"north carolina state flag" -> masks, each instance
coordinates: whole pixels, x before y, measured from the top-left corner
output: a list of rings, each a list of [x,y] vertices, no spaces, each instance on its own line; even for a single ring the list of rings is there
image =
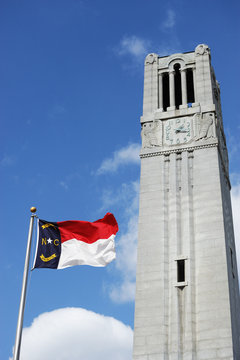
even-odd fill
[[[46,268],[61,269],[76,265],[105,266],[116,258],[114,239],[118,229],[118,224],[113,214],[107,213],[103,218],[94,222],[76,221],[51,222],[38,219],[38,239],[33,268]]]

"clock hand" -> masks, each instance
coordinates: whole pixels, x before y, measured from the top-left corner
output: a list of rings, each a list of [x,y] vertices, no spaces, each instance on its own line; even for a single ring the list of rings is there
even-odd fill
[[[181,129],[177,128],[179,129],[175,129],[175,133],[186,133],[189,131],[184,129],[179,128]]]
[[[176,134],[178,132],[182,132],[180,131],[184,130],[184,125],[180,125],[179,127],[175,129]]]

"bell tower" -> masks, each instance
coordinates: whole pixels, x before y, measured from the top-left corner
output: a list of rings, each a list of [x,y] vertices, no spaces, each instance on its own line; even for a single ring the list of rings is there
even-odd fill
[[[230,194],[230,184],[228,166],[228,156],[222,120],[220,97],[220,88],[211,65],[210,48],[202,43],[196,47],[195,51],[162,57],[152,53],[146,57],[145,64],[143,114],[141,118],[142,135],[139,226],[133,360],[240,360],[240,300]]]

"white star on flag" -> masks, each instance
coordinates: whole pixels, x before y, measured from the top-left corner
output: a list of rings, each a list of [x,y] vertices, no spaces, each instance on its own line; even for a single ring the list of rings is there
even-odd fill
[[[53,240],[49,238],[50,239],[47,239],[48,244],[51,244]]]

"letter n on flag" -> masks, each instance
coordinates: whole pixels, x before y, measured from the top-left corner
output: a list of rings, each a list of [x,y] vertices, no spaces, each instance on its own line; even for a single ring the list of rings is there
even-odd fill
[[[103,218],[94,222],[78,221],[51,222],[38,219],[38,237],[36,250],[33,268],[44,268],[61,269],[76,265],[87,265],[99,267],[105,266],[116,258],[114,239],[118,229],[118,224],[113,214],[107,213]]]

